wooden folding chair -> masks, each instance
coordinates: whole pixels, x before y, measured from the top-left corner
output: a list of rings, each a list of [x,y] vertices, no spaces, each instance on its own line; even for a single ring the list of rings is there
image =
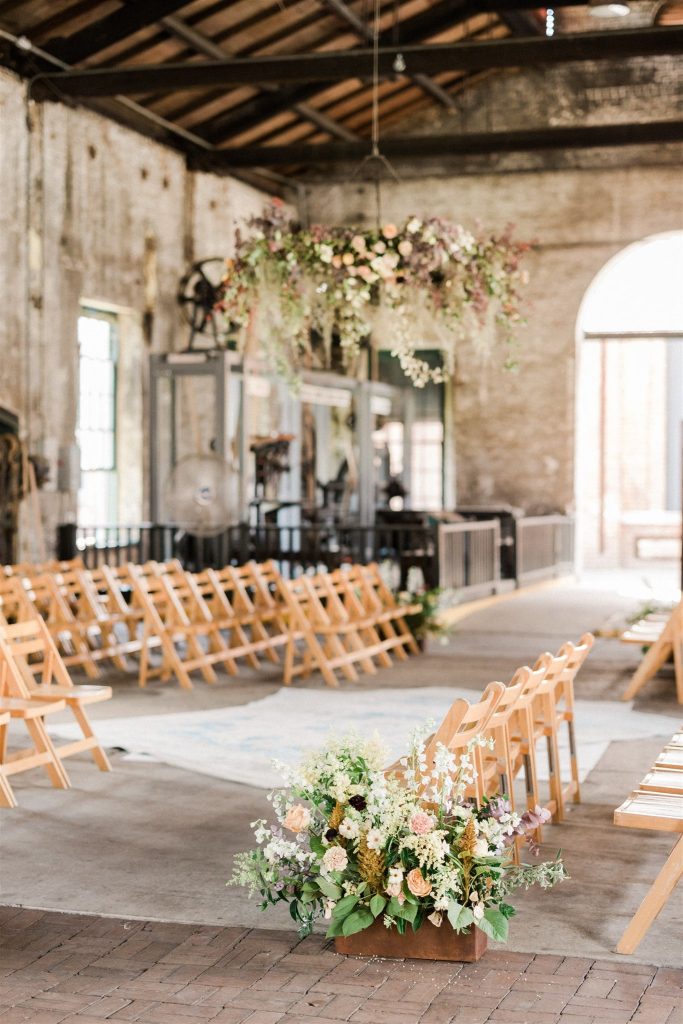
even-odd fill
[[[5,772],[5,765],[0,762],[0,807],[13,808],[18,805],[8,778]],[[0,714],[0,740],[4,733],[11,720],[10,712],[4,712]]]
[[[15,695],[36,702],[53,702],[57,700],[71,711],[82,733],[83,738],[54,748],[60,760],[84,751],[89,751],[96,765],[103,771],[111,771],[111,765],[93,730],[85,708],[89,705],[111,699],[112,687],[100,685],[74,685],[43,619],[36,619],[7,626],[0,625],[0,655],[6,663],[11,679],[11,688]]]
[[[404,661],[408,652],[419,654],[420,649],[416,639],[405,621],[405,617],[420,612],[420,604],[400,605],[395,596],[383,578],[376,562],[366,565],[354,564],[349,571],[349,578],[359,586],[363,606],[385,638],[393,640],[396,655]]]
[[[236,672],[235,660],[243,658],[252,668],[257,669],[261,666],[260,655],[265,656],[272,664],[279,665],[278,648],[286,648],[295,640],[286,620],[286,613],[277,603],[270,588],[270,571],[268,567],[250,563],[240,568],[226,567],[220,570],[208,569],[197,576],[198,585],[219,629],[226,634],[229,653],[233,662],[232,667],[228,664],[229,671]]]
[[[533,707],[536,744],[545,737],[549,775],[549,800],[543,804],[551,813],[555,824],[565,819],[565,804],[570,799],[580,803],[580,791],[576,741],[574,729],[574,700],[573,681],[590,650],[594,638],[589,634],[585,634],[577,646],[569,643],[562,646],[557,656],[546,653],[538,659],[535,668],[545,667],[545,677],[535,696]],[[570,778],[565,783],[562,778],[562,767],[559,751],[559,737],[563,724],[567,725],[570,757]]]
[[[427,767],[425,775],[432,770],[436,753],[439,745],[443,745],[454,753],[463,754],[474,739],[485,736],[488,724],[506,688],[501,682],[490,682],[484,690],[480,701],[471,705],[464,697],[455,701],[434,734],[427,740],[425,753]],[[475,779],[471,790],[468,794],[480,805],[485,795],[483,760],[481,747],[475,746],[470,756],[475,773]],[[404,770],[398,761],[387,770],[391,774],[402,775]]]
[[[639,789],[631,793],[623,804],[614,812],[614,823],[619,826],[677,833],[683,833],[683,785],[681,785],[673,792],[655,792]],[[627,954],[633,953],[670,896],[683,874],[683,834],[677,840],[668,858],[623,934],[616,948],[618,953]],[[683,783],[683,772],[679,772],[680,778]]]
[[[408,637],[397,633],[386,614],[376,593],[364,578],[354,571],[357,567],[352,567],[348,570],[339,569],[328,574],[329,582],[339,597],[350,621],[356,625],[357,631],[368,653],[377,660],[380,667],[390,667],[393,663],[389,652],[393,652],[401,661],[407,658],[405,647],[409,642]]]
[[[18,685],[15,674],[10,668],[11,664],[0,643],[0,770],[4,781],[9,776],[43,766],[54,788],[66,789],[70,787],[70,782],[46,729],[45,719],[48,715],[65,709],[66,703],[62,698],[48,701],[37,701],[25,696],[25,688]],[[9,721],[22,722],[34,746],[10,752],[7,749],[7,736]]]
[[[28,596],[38,612],[44,618],[66,666],[82,668],[91,680],[99,678],[100,672],[96,664],[91,643],[91,632],[95,628],[89,618],[80,621],[77,614],[82,587],[76,582],[75,571],[64,578],[48,573],[26,576],[22,580]]]
[[[545,667],[533,670],[526,666],[517,670],[510,683],[505,688],[485,728],[485,735],[492,738],[493,749],[482,748],[481,753],[483,790],[486,796],[493,797],[499,793],[507,798],[514,811],[515,804],[514,782],[520,771],[524,770],[527,809],[533,810],[541,802],[538,788],[534,734],[533,703],[539,688],[545,677]],[[535,830],[536,841],[540,843],[542,837],[540,827]],[[515,848],[515,860],[519,857],[518,844]]]
[[[165,683],[174,674],[183,687],[189,689],[193,686],[190,673],[199,669],[206,683],[214,683],[217,677],[213,666],[217,663],[230,663],[230,653],[225,643],[212,650],[210,640],[216,638],[217,628],[203,602],[195,622],[191,617],[184,602],[190,589],[176,587],[166,573],[159,575],[131,565],[130,570],[136,602],[143,612],[144,619],[139,678],[139,685],[143,688],[151,677],[158,676]],[[157,668],[150,668],[149,655],[151,642],[157,642],[161,650],[161,665]],[[206,647],[202,646],[201,639],[206,640]],[[194,593],[192,601],[198,596]]]
[[[639,634],[627,631],[621,638],[644,645],[651,644],[623,695],[622,700],[631,700],[673,655],[677,697],[678,702],[683,704],[683,599],[673,610],[670,616],[661,629],[654,629],[649,635],[644,631]]]

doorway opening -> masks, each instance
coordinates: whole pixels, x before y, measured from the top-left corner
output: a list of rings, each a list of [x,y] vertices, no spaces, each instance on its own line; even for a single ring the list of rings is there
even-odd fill
[[[681,472],[683,437],[683,294],[679,286],[683,268],[683,230],[650,237],[627,247],[610,260],[592,282],[584,298],[578,318],[579,358],[576,482],[578,530],[581,562],[585,568],[674,568],[681,555]]]

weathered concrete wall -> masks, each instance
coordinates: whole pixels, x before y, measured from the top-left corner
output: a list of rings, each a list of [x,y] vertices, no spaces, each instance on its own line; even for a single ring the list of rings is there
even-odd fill
[[[77,319],[82,301],[120,311],[119,409],[123,431],[120,447],[121,500],[120,522],[148,515],[145,466],[147,447],[147,357],[150,351],[178,350],[187,344],[187,328],[180,319],[175,297],[179,280],[190,259],[228,254],[236,221],[262,209],[266,196],[236,180],[187,173],[182,156],[91,112],[50,104],[32,108],[29,132],[23,85],[10,75],[0,71],[0,329],[0,403],[19,414],[22,431],[34,450],[53,456],[59,446],[73,443],[77,412]],[[47,537],[51,541],[55,522],[75,516],[75,492],[47,492],[41,495]]]
[[[527,326],[519,331],[518,375],[502,370],[503,354],[483,365],[470,343],[461,347],[453,389],[457,501],[461,502],[506,501],[531,509],[572,509],[575,502],[575,434],[576,328],[581,301],[594,276],[615,253],[636,240],[683,226],[683,193],[679,185],[683,147],[675,145],[563,153],[514,154],[457,160],[398,162],[399,183],[388,181],[382,185],[382,221],[400,222],[408,216],[442,216],[474,228],[477,222],[495,232],[512,222],[517,237],[538,242],[526,261],[531,280],[526,292]],[[517,129],[541,125],[649,120],[671,117],[683,97],[683,72],[667,58],[600,68],[595,64],[491,77],[461,96],[456,114],[436,111],[401,127],[401,134]],[[374,187],[347,180],[312,184],[307,191],[308,214],[313,221],[365,223],[375,220]]]

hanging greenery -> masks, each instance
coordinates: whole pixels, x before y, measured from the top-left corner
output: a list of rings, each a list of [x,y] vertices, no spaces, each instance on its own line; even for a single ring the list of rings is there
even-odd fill
[[[436,218],[424,220],[412,216],[401,226],[389,223],[379,228],[362,230],[316,225],[306,229],[288,220],[283,207],[276,205],[250,222],[248,236],[237,235],[235,257],[226,261],[227,269],[218,306],[230,323],[242,328],[243,346],[253,338],[265,351],[276,371],[294,383],[309,361],[314,335],[322,337],[329,364],[333,335],[338,338],[348,367],[352,367],[360,350],[370,338],[377,347],[388,348],[416,387],[447,378],[453,371],[458,343],[466,337],[478,338],[482,347],[512,343],[515,328],[522,322],[518,294],[527,277],[519,262],[530,245],[512,240],[509,229],[500,236],[477,236],[459,225]],[[444,365],[435,368],[419,357],[419,348],[441,348]],[[500,325],[498,330],[484,330],[491,321]]]

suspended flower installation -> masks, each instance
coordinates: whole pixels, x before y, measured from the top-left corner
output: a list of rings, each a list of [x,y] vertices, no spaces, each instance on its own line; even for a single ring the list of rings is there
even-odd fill
[[[527,278],[520,259],[531,246],[513,240],[508,230],[500,236],[478,236],[456,224],[437,218],[422,220],[413,216],[400,226],[389,223],[379,228],[361,230],[317,225],[305,229],[289,221],[282,206],[274,206],[261,217],[250,220],[248,237],[237,236],[235,258],[226,261],[227,269],[218,306],[229,322],[241,328],[244,346],[250,337],[257,339],[277,372],[294,382],[312,349],[312,336],[320,335],[329,357],[333,336],[337,336],[348,368],[368,340],[391,351],[415,386],[446,379],[453,371],[458,343],[468,337],[479,337],[483,348],[513,341],[514,329],[522,322],[519,291]],[[419,348],[441,348],[444,365],[434,368],[419,356]],[[498,332],[482,330],[491,318],[502,328]]]

